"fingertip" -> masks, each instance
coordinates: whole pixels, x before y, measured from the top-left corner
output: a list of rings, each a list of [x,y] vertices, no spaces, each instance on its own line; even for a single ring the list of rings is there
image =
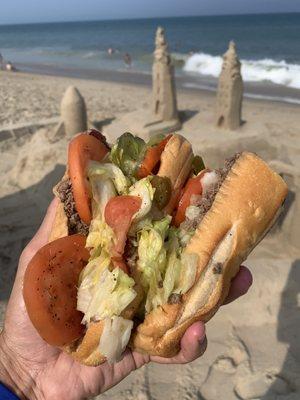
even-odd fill
[[[203,343],[205,339],[205,332],[206,334],[205,325],[201,322],[196,322],[189,327],[185,333],[182,339],[182,342],[188,341],[189,342],[193,341],[193,342],[197,341],[199,343]]]
[[[27,247],[29,247],[31,250],[36,251],[41,247],[45,245],[48,241],[50,233],[52,228],[56,213],[56,210],[60,200],[55,197],[54,197],[48,207],[44,218],[39,228]]]
[[[240,268],[239,273],[243,274],[244,276],[249,278],[251,281],[252,284],[252,275],[248,267],[247,267],[243,265],[241,265]]]
[[[181,349],[179,357],[180,362],[185,363],[190,362],[201,356],[205,352],[207,344],[205,332],[205,325],[201,322],[196,322],[188,328],[181,340]]]
[[[225,304],[227,304],[237,299],[237,298],[246,294],[251,286],[253,282],[253,278],[251,273],[249,269],[245,266],[241,266],[239,271],[235,278],[232,280],[230,289],[227,297],[224,303]]]
[[[247,267],[241,265],[239,273],[237,277],[238,284],[240,285],[240,289],[243,294],[245,294],[249,289],[253,283],[253,277],[250,271]]]
[[[60,201],[60,200],[55,196],[51,201],[46,211],[46,214],[44,219],[49,219],[49,218],[53,219],[58,205]]]
[[[54,197],[50,203],[47,209],[45,216],[39,229],[38,232],[39,233],[44,232],[42,233],[49,231],[51,228],[55,217],[56,211],[59,201],[59,199],[55,197]]]

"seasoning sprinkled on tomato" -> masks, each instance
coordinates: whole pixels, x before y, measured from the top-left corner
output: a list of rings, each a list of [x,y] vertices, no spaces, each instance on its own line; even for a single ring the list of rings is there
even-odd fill
[[[122,258],[124,251],[127,238],[127,234],[131,225],[133,217],[137,212],[140,209],[142,201],[140,197],[134,196],[124,195],[122,196],[117,196],[110,199],[106,205],[104,215],[106,223],[112,228],[116,236],[116,242],[113,251],[113,255],[112,260],[115,266],[119,266],[125,272],[128,274],[128,269],[125,263]]]
[[[24,279],[23,294],[25,303],[29,317],[42,338],[49,344],[57,346],[61,346],[69,344],[83,335],[84,327],[81,323],[83,314],[77,310],[77,291],[79,275],[87,263],[89,258],[89,253],[85,246],[86,240],[84,236],[80,235],[71,235],[73,236],[64,237],[47,244],[38,251],[30,262],[25,273]]]

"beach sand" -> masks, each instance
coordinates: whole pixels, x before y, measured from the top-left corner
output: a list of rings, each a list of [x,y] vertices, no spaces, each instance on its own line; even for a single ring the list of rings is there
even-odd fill
[[[237,302],[223,307],[215,317],[207,324],[208,350],[202,358],[188,365],[174,366],[163,366],[151,364],[133,373],[118,386],[98,398],[113,399],[201,399],[209,400],[264,399],[297,400],[300,396],[300,344],[298,338],[300,323],[300,252],[289,244],[287,232],[277,229],[260,244],[245,264],[249,266],[254,276],[254,284],[249,293]],[[15,74],[0,72],[1,87],[0,94],[0,146],[1,156],[0,167],[2,184],[0,190],[0,248],[1,270],[0,293],[0,327],[3,323],[3,314],[11,288],[19,254],[38,227],[50,199],[52,187],[63,175],[66,158],[66,139],[54,137],[54,127],[59,118],[59,107],[62,96],[68,85],[75,85],[83,95],[87,104],[89,120],[102,130],[110,132],[109,141],[121,134],[120,118],[129,112],[151,107],[151,90],[148,86],[26,74],[19,73]],[[243,110],[244,125],[236,132],[222,131],[214,127],[214,109],[215,95],[211,92],[180,90],[178,92],[178,104],[181,117],[184,121],[182,133],[192,142],[195,150],[213,167],[221,165],[223,160],[237,151],[247,149],[256,152],[268,161],[277,160],[293,165],[295,170],[300,170],[300,106],[245,99]],[[22,125],[33,126],[44,125],[45,121],[50,123],[31,134],[30,129],[22,132]]]

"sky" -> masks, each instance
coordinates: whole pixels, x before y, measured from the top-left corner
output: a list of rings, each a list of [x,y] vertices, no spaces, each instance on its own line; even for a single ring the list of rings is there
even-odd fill
[[[198,15],[241,14],[254,13],[281,12],[300,12],[300,0],[0,0],[1,4],[0,20],[0,24],[41,22],[64,21],[93,20],[110,19],[156,17]]]

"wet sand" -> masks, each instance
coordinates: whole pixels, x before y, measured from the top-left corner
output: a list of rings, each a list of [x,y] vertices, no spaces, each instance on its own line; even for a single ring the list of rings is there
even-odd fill
[[[114,82],[119,83],[127,83],[150,86],[151,84],[151,76],[150,71],[140,71],[132,69],[111,70],[71,67],[66,67],[49,65],[22,63],[24,64],[16,64],[17,68],[23,72],[45,75],[54,76],[71,77],[81,79],[85,79]],[[285,103],[300,104],[300,90],[282,85],[277,85],[266,81],[264,82],[245,82],[245,97],[249,98],[283,102]],[[215,92],[217,85],[217,79],[211,76],[190,73],[186,74],[177,70],[176,83],[178,88],[197,91]]]

